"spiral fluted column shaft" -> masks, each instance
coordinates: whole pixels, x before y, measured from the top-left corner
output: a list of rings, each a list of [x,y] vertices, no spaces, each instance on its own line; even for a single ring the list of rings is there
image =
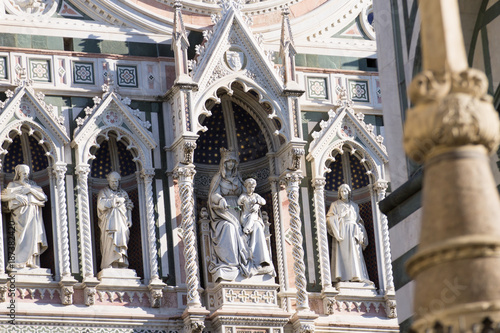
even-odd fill
[[[314,189],[314,201],[317,225],[318,233],[318,246],[321,271],[321,276],[323,288],[331,287],[331,276],[328,244],[327,231],[325,207],[324,188],[327,182],[323,179],[316,179],[312,182]]]
[[[59,205],[57,209],[57,213],[59,216],[59,238],[61,242],[62,276],[71,276],[70,265],[69,243],[68,232],[67,207],[66,199],[65,182],[65,177],[67,169],[65,164],[56,164],[53,169],[54,174],[56,178],[56,184],[58,200]]]
[[[83,256],[84,263],[83,268],[85,277],[93,276],[93,271],[92,248],[90,221],[88,188],[88,175],[90,172],[90,167],[86,165],[77,167],[78,183],[78,195],[80,199],[79,202],[80,222],[82,237],[82,243],[84,251]]]
[[[277,180],[271,180],[272,201],[273,207],[274,224],[275,228],[275,234],[278,266],[280,288],[282,291],[286,290],[285,279],[285,272],[283,256],[282,241],[282,232],[280,215],[279,206],[279,196],[278,198],[279,185]],[[288,305],[287,301],[284,296],[281,300],[281,306],[283,310],[288,311]]]
[[[152,183],[154,174],[154,170],[150,169],[141,171],[141,176],[144,182],[145,193],[146,203],[146,215],[148,230],[149,255],[150,273],[150,279],[154,280],[159,278],[158,271],[157,253],[156,240],[156,235],[154,215],[153,192]]]
[[[181,227],[183,231],[184,252],[187,290],[187,303],[188,307],[197,306],[201,306],[200,297],[198,291],[199,281],[198,277],[199,273],[198,260],[194,227],[194,208],[193,185],[193,178],[196,172],[193,167],[180,167],[174,173],[174,178],[178,179],[179,189],[181,200],[181,206],[182,220]]]
[[[299,194],[299,186],[300,182],[303,177],[300,173],[287,173],[283,178],[283,182],[285,183],[289,201],[290,227],[292,231],[292,240],[293,246],[292,255],[294,259],[294,263],[293,265],[295,276],[295,283],[297,291],[296,301],[297,305],[297,311],[305,310],[309,310],[308,297],[306,289],[306,282],[304,258],[304,251],[302,246],[303,240],[301,228],[302,224],[300,217]]]

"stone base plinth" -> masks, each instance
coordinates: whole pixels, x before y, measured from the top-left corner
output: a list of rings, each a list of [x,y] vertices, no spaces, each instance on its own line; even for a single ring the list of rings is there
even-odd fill
[[[291,313],[285,312],[279,307],[277,291],[279,286],[274,283],[274,278],[268,275],[258,275],[249,279],[245,279],[240,282],[223,282],[207,288],[206,293],[208,299],[207,304],[209,310],[213,311],[210,317],[214,331],[218,333],[224,333],[228,332],[237,333],[284,333],[284,326],[288,323]]]
[[[112,286],[133,287],[137,287],[141,286],[141,281],[134,269],[114,268],[107,268],[100,271],[97,276],[100,282],[99,286],[106,286],[110,285]]]
[[[42,268],[22,268],[10,271],[9,270],[9,275],[14,275],[16,283],[21,283],[26,282],[30,283],[37,282],[53,282],[52,274],[50,269]]]

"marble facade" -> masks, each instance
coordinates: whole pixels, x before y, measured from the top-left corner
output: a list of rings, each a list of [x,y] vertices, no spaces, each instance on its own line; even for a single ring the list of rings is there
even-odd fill
[[[389,180],[377,73],[360,64],[374,60],[375,37],[369,18],[371,2],[355,0],[314,3],[308,0],[281,3],[274,10],[265,2],[165,2],[65,1],[51,0],[23,4],[11,1],[0,9],[6,40],[14,35],[14,45],[0,45],[0,123],[1,189],[13,180],[12,165],[26,162],[33,169],[32,177],[49,198],[43,210],[48,247],[40,261],[42,272],[9,276],[9,237],[0,240],[0,312],[2,325],[10,320],[8,306],[14,298],[17,331],[160,332],[274,333],[323,331],[328,332],[398,332],[387,220],[376,204],[384,198]],[[211,181],[218,172],[223,148],[236,154],[242,186],[246,179],[255,178],[255,197],[259,197],[257,240],[265,265],[253,264],[253,274],[223,275],[213,269],[215,252],[227,249],[231,237],[221,237],[222,243],[214,243]],[[328,233],[326,208],[337,200],[337,188],[347,182],[365,223],[368,242],[364,254],[371,283],[336,281],[331,276],[331,237]],[[128,268],[100,268],[103,253],[98,222],[99,193],[109,184],[105,177],[111,170],[121,174],[120,186],[131,202],[128,248]],[[236,211],[244,187],[225,203]],[[9,212],[2,213],[1,232],[9,234]],[[32,41],[33,48],[24,48],[15,26]],[[319,63],[332,54],[339,65]],[[48,44],[36,44],[43,35]],[[29,26],[34,19],[37,32]],[[228,261],[219,254],[218,261]]]

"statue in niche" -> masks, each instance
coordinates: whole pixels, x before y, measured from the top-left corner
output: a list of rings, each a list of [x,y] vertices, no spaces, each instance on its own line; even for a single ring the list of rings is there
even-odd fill
[[[108,186],[100,191],[98,195],[97,207],[97,211],[101,233],[101,250],[102,256],[101,269],[112,268],[127,268],[129,265],[127,251],[130,232],[129,228],[132,226],[132,217],[131,212],[133,208],[133,204],[126,192],[120,188],[121,175],[117,172],[112,172],[107,175]]]
[[[359,206],[351,200],[351,189],[347,184],[343,184],[339,187],[338,194],[338,200],[332,203],[327,214],[327,220],[328,232],[333,236],[332,255],[332,277],[334,281],[346,281],[370,283],[363,255],[363,251],[368,244],[368,236],[362,220],[359,213]]]
[[[240,216],[238,204],[238,199],[243,191],[242,181],[238,169],[238,157],[237,152],[221,148],[221,160],[218,173],[212,179],[209,191],[208,202],[208,208],[211,221],[211,235],[212,241],[211,252],[211,260],[208,270],[213,276],[214,281],[223,280],[233,281],[240,274],[246,277],[250,276],[248,264],[251,257],[251,252],[243,237],[243,233],[240,222]]]
[[[258,194],[254,192],[257,184],[255,179],[251,178],[245,179],[244,186],[247,192],[241,194],[238,200],[238,205],[242,207],[241,218],[241,223],[245,237],[247,238],[247,244],[252,254],[250,272],[252,275],[259,274],[275,274],[271,256],[267,244],[265,232],[265,226],[262,218],[261,207],[266,204],[266,200]]]
[[[41,187],[36,185],[36,183],[28,179],[30,172],[29,166],[22,164],[15,166],[15,174],[14,178],[2,192],[2,201],[7,202],[8,211],[11,213],[10,217],[15,226],[15,247],[14,251],[15,259],[13,264],[15,268],[40,268],[40,256],[48,247],[45,230],[42,217],[42,209],[48,199]]]

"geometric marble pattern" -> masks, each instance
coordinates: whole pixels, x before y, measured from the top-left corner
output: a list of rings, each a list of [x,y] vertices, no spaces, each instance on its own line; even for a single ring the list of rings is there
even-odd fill
[[[348,80],[349,91],[350,93],[350,98],[352,101],[359,102],[369,102],[368,81],[364,80]]]
[[[307,77],[307,85],[308,95],[310,99],[326,99],[328,98],[327,87],[327,83],[325,78],[321,78]]]
[[[73,81],[74,83],[83,84],[94,84],[94,70],[93,63],[79,62],[73,62]]]
[[[7,58],[5,57],[0,57],[0,79],[8,79],[7,64]]]
[[[137,67],[135,66],[129,66],[117,65],[117,73],[118,85],[124,87],[138,87],[137,72]]]
[[[44,82],[51,82],[51,76],[50,71],[51,69],[50,60],[46,59],[29,59],[29,72],[30,76],[33,81]]]

